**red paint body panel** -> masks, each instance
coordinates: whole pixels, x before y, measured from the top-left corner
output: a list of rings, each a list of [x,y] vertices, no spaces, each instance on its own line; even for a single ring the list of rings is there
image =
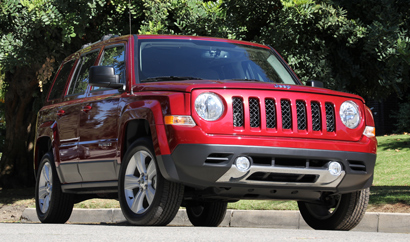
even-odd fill
[[[171,90],[185,92],[191,92],[196,89],[227,89],[250,90],[272,90],[289,91],[301,93],[311,93],[322,94],[332,96],[338,96],[361,100],[364,103],[364,99],[357,95],[335,91],[329,89],[321,88],[314,88],[306,86],[294,85],[286,85],[291,87],[289,89],[285,89],[278,86],[280,85],[273,83],[251,82],[246,81],[212,80],[190,80],[188,81],[169,82],[147,83],[139,84],[134,87],[134,92],[143,91],[150,91],[154,92],[156,91]]]

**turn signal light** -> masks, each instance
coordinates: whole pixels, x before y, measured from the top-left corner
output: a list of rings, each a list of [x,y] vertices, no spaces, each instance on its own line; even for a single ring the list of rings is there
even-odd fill
[[[375,127],[370,126],[366,126],[364,131],[363,134],[364,135],[370,138],[375,137],[376,135],[375,131]]]
[[[179,125],[191,127],[196,126],[196,124],[192,118],[191,116],[175,115],[168,115],[170,116],[165,116],[164,120],[166,125]]]

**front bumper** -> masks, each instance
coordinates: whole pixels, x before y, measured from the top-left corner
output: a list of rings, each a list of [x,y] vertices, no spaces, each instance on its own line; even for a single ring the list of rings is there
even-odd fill
[[[239,192],[247,190],[257,193],[258,188],[263,193],[270,189],[278,189],[323,192],[346,193],[363,189],[371,186],[376,158],[375,154],[369,153],[291,148],[256,146],[226,145],[196,144],[179,144],[170,155],[158,155],[157,159],[161,172],[166,179],[199,189],[214,188],[222,188],[226,191],[230,190]],[[252,163],[251,169],[245,173],[241,173],[235,168],[234,161],[239,156],[251,157]],[[336,177],[330,174],[327,167],[328,161],[336,161],[342,164],[343,171],[341,175]]]

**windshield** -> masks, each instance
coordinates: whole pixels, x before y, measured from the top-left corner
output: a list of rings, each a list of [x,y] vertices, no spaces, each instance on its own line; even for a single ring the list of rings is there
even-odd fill
[[[201,79],[214,80],[235,80],[269,82],[275,83],[298,84],[292,77],[287,70],[269,49],[238,44],[212,41],[188,40],[150,40],[139,40],[139,56],[138,69],[141,82],[160,81]]]

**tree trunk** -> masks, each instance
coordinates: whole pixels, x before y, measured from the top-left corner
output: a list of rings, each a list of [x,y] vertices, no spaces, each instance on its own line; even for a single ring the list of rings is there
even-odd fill
[[[34,186],[33,154],[36,120],[37,112],[42,103],[40,99],[40,90],[38,84],[36,73],[37,68],[33,66],[26,66],[22,67],[16,67],[13,72],[7,72],[5,76],[5,81],[8,86],[6,91],[5,100],[6,139],[0,163],[0,187],[7,188],[29,187]]]

